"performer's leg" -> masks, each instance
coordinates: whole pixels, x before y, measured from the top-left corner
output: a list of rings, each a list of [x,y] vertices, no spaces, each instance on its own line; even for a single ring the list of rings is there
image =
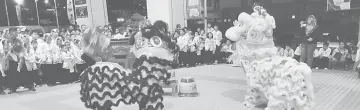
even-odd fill
[[[42,74],[42,82],[45,84],[49,84],[49,74],[47,70],[49,69],[46,69],[50,67],[49,66],[48,64],[41,64],[40,66]]]
[[[45,67],[46,71],[45,71],[48,76],[47,75],[48,79],[47,77],[47,82],[48,86],[55,86],[57,79],[56,81],[57,77],[56,79],[57,76],[54,75],[56,75],[56,71],[58,71],[56,68],[56,64],[47,64],[46,69]]]
[[[220,52],[221,48],[221,46],[216,46],[215,57],[215,61],[217,61],[217,63],[220,63],[222,59],[222,53]]]
[[[306,63],[307,55],[307,46],[305,46],[309,44],[301,44],[301,53],[299,62],[303,62]]]
[[[307,44],[307,65],[308,63],[309,67],[312,67],[313,63],[313,58],[315,57],[313,57],[315,49],[316,49],[317,45],[318,44]]]
[[[32,71],[30,71],[28,70],[26,65],[25,65],[21,68],[20,75],[20,76],[23,82],[22,81],[22,86],[28,88],[30,90],[34,91],[34,82],[32,74],[33,74]]]
[[[9,62],[9,67],[7,71],[6,72],[8,82],[9,86],[8,84],[9,90],[10,88],[9,94],[11,94],[15,92],[16,92],[17,88],[20,86],[21,82],[18,80],[22,80],[19,78],[21,78],[18,71],[17,70],[18,64],[16,63],[19,63],[11,60]]]
[[[183,51],[179,51],[179,55],[178,58],[180,66],[183,66],[184,62],[183,63],[183,58],[184,52]]]
[[[70,77],[71,74],[69,69],[65,69],[63,67],[60,74],[59,72],[60,76],[59,74],[60,78],[60,83],[63,84],[68,84],[71,80],[71,75]]]
[[[0,95],[4,95],[7,93],[5,93],[3,88],[4,88],[5,83],[4,76],[3,78],[2,73],[0,73]]]
[[[190,64],[190,56],[191,52],[190,51],[186,51],[188,52],[185,52],[184,57],[185,66],[187,66],[187,68]]]

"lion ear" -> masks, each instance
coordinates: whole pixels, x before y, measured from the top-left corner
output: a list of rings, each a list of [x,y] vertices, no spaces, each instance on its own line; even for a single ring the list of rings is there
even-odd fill
[[[240,28],[236,26],[234,26],[230,28],[226,31],[225,36],[229,39],[233,41],[237,41],[240,40],[241,36],[241,32],[239,32]]]

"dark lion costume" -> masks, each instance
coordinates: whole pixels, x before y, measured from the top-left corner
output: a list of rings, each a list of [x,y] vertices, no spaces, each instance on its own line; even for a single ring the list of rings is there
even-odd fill
[[[109,110],[113,106],[117,106],[121,103],[128,104],[132,104],[139,103],[139,110],[157,110],[164,109],[162,93],[163,95],[163,90],[159,83],[165,83],[167,84],[170,77],[169,69],[175,64],[173,58],[173,52],[177,51],[175,44],[170,43],[168,35],[163,33],[168,32],[166,23],[162,21],[158,21],[153,24],[155,25],[145,27],[139,32],[133,36],[140,36],[145,38],[143,46],[133,51],[136,57],[133,70],[126,69],[116,63],[108,62],[102,62],[108,60],[112,55],[113,50],[109,47],[110,40],[106,36],[102,35],[102,29],[97,29],[85,35],[83,39],[83,43],[85,52],[82,57],[84,61],[93,66],[91,66],[82,72],[81,77],[81,100],[85,103],[85,107],[96,110]]]

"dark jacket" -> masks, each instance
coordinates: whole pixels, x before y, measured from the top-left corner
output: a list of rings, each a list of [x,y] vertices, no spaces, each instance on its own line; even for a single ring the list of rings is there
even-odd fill
[[[322,41],[322,32],[320,26],[318,26],[312,31],[314,32],[311,32],[307,37],[306,32],[306,28],[304,27],[301,28],[300,36],[301,35],[300,43],[309,44],[316,44],[318,42]],[[310,41],[306,40],[309,38],[311,38],[314,40]]]

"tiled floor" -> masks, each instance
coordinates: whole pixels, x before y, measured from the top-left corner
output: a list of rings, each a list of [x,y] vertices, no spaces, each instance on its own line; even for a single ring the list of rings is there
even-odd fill
[[[245,74],[241,72],[241,68],[232,67],[229,65],[213,65],[211,66],[205,66],[175,70],[178,78],[185,76],[191,76],[195,78],[198,86],[199,97],[179,97],[165,96],[165,100],[164,102],[166,110],[243,110],[247,109],[240,103],[243,101],[247,86],[245,78]],[[323,70],[313,72],[313,81],[316,99],[316,106],[315,110],[360,110],[360,92],[360,83],[356,73]],[[52,87],[44,87],[38,88],[38,91],[34,92],[22,92],[15,94],[0,96],[0,110],[87,110],[79,98],[79,84],[71,84],[67,85],[64,85]],[[137,105],[127,106],[123,105],[113,110],[137,110]],[[169,88],[164,91],[171,91]]]

